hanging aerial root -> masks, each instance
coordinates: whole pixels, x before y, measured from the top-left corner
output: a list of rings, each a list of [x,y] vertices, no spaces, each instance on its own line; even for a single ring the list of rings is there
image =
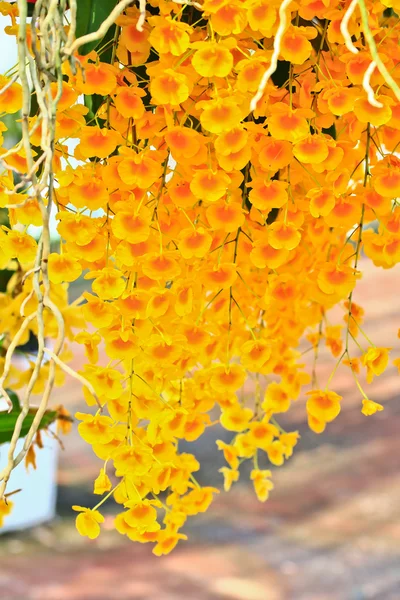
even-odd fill
[[[269,68],[265,72],[261,80],[257,91],[250,103],[250,111],[253,112],[256,108],[258,103],[263,95],[270,78],[275,72],[277,68],[279,55],[280,54],[282,38],[287,26],[287,17],[286,10],[293,0],[283,0],[282,4],[280,5],[279,12],[280,23],[274,39],[274,48]]]

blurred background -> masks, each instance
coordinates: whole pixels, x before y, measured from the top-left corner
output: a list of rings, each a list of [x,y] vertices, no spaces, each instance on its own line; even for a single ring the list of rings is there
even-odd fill
[[[332,388],[343,396],[342,412],[320,437],[306,428],[305,395],[279,421],[288,430],[299,429],[301,438],[292,458],[284,466],[273,470],[274,489],[265,505],[256,500],[246,472],[229,493],[219,494],[207,513],[190,519],[183,531],[190,537],[165,558],[152,556],[150,545],[135,544],[111,530],[114,515],[118,507],[106,504],[103,534],[95,541],[81,538],[75,530],[72,504],[93,506],[92,483],[101,466],[88,445],[79,438],[75,423],[71,434],[63,438],[65,449],[60,451],[57,472],[57,516],[49,523],[0,536],[0,596],[1,600],[203,600],[398,600],[400,596],[400,414],[399,374],[393,366],[369,387],[370,398],[385,405],[384,411],[368,418],[361,414],[361,398],[348,367],[341,366],[334,377]],[[393,346],[392,357],[400,356],[400,342],[396,335],[400,325],[400,266],[387,271],[375,268],[363,260],[360,266],[364,276],[356,288],[354,300],[366,309],[365,331],[377,346]],[[201,461],[200,481],[221,487],[223,477],[217,472],[224,462],[215,445],[216,438],[230,440],[230,434],[216,425],[190,447]],[[52,402],[65,405],[72,413],[85,408],[79,383],[69,378],[66,386],[55,391]],[[317,370],[320,384],[325,385],[335,361],[325,349],[321,353]],[[84,359],[77,345],[73,366],[78,368]],[[312,366],[312,352],[303,356],[310,370]],[[37,483],[31,499],[32,510],[37,497]],[[252,390],[250,385],[247,392],[251,403]]]

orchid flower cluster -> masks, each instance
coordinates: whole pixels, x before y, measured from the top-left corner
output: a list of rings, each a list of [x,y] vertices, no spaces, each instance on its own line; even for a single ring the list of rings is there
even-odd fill
[[[51,0],[41,0],[35,24],[24,19],[24,59],[46,94],[36,88],[38,111],[26,111],[25,62],[19,72],[1,77],[0,111],[3,115],[21,112],[29,143],[2,150],[0,205],[8,210],[9,225],[0,231],[0,267],[15,270],[0,300],[3,345],[1,390],[25,388],[48,399],[52,384],[64,385],[66,372],[80,379],[88,409],[77,414],[79,433],[100,460],[94,492],[101,500],[92,508],[76,506],[78,531],[92,539],[100,534],[101,506],[112,497],[119,506],[114,528],[133,541],[153,543],[155,555],[167,554],[187,535],[181,532],[188,517],[206,511],[218,489],[198,483],[199,463],[195,455],[179,449],[183,442],[193,442],[218,423],[231,434],[231,442],[217,441],[227,465],[221,469],[225,491],[239,480],[240,464],[250,460],[253,490],[263,503],[273,488],[271,466],[281,466],[290,458],[300,436],[297,431],[284,431],[278,420],[303,398],[309,426],[318,435],[339,415],[344,399],[333,390],[337,368],[350,369],[360,394],[360,410],[368,416],[384,408],[369,397],[361,378],[369,383],[388,368],[390,348],[376,347],[363,330],[364,311],[352,298],[364,259],[385,270],[400,262],[400,70],[398,0],[229,0],[118,2],[113,17],[115,36],[84,55],[79,53],[81,45],[74,37],[74,1],[66,6],[58,50],[60,60],[48,66],[42,29],[51,21]],[[324,344],[334,356],[331,378],[321,383],[304,365],[304,351],[317,352]],[[31,333],[39,337],[39,356],[23,368],[11,361],[13,349],[27,341]],[[0,11],[12,17],[6,34],[19,36],[23,1],[17,7],[0,1]],[[74,302],[68,302],[68,285],[83,277],[92,288]],[[50,248],[47,237],[50,202],[56,213],[59,246]],[[77,374],[68,365],[75,344],[82,344],[87,359]],[[43,227],[39,241],[30,234],[29,225]],[[332,323],[328,311],[340,306],[342,316]],[[46,33],[51,45],[55,33]]]

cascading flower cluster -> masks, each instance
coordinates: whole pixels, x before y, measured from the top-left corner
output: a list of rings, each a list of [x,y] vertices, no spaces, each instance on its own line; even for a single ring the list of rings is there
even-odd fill
[[[252,461],[251,479],[258,498],[265,502],[273,485],[268,464],[279,466],[291,457],[299,433],[284,431],[276,419],[300,397],[305,397],[309,427],[318,434],[340,413],[342,397],[331,390],[336,370],[342,364],[350,368],[360,393],[363,414],[370,415],[383,407],[366,396],[358,377],[364,369],[369,383],[388,367],[390,348],[376,348],[363,331],[364,310],[352,300],[363,252],[378,267],[389,268],[400,261],[400,156],[400,108],[397,0],[348,2],[335,0],[279,2],[268,0],[205,0],[200,4],[150,0],[144,24],[139,26],[140,8],[132,4],[118,17],[111,62],[102,62],[106,47],[78,57],[81,67],[74,71],[68,61],[63,66],[62,95],[57,107],[54,169],[60,249],[47,256],[52,299],[63,313],[68,339],[84,346],[87,362],[80,370],[89,411],[77,414],[80,434],[103,463],[93,491],[103,497],[94,509],[76,506],[79,533],[96,538],[103,518],[98,508],[112,495],[121,508],[114,523],[117,530],[134,541],[155,543],[154,554],[167,554],[184,535],[181,531],[188,516],[206,511],[218,489],[200,485],[194,475],[201,468],[195,456],[178,450],[180,441],[193,442],[218,421],[232,436],[230,443],[216,443],[228,465],[221,469],[226,491],[239,479],[239,465]],[[26,231],[28,224],[41,225],[41,213],[37,200],[27,192],[13,193],[13,171],[27,172],[24,149],[18,148],[3,160],[1,204],[9,207],[10,227],[1,231],[1,267],[17,262],[17,269],[1,299],[1,333],[10,340],[21,325],[20,306],[27,316],[36,309],[30,273],[37,251],[37,241]],[[338,361],[328,382],[320,383],[306,371],[299,346],[304,339],[315,353],[324,342]],[[21,86],[15,80],[0,97],[0,111],[15,114],[21,107]],[[83,275],[92,285],[82,301],[67,305],[67,285]],[[277,57],[277,69],[270,75],[253,112],[249,109],[265,72]],[[8,378],[8,387],[24,386],[31,374],[13,367]],[[30,116],[31,144],[39,148],[42,123]],[[58,335],[54,315],[45,311],[46,338]],[[331,325],[326,314],[334,306],[342,307],[342,321]],[[49,366],[44,362],[35,392],[43,392]],[[377,66],[375,52],[392,78],[388,80]],[[26,329],[21,344],[36,330],[34,321]],[[82,95],[101,100],[82,104]],[[69,350],[64,346],[63,362],[69,358]],[[311,381],[311,392],[302,390]],[[61,378],[61,359],[56,366]]]

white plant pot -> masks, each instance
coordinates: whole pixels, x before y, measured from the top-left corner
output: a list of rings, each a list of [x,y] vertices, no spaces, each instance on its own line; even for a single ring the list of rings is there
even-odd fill
[[[22,490],[9,498],[13,505],[11,513],[4,518],[4,525],[0,529],[0,533],[21,530],[52,520],[55,516],[57,483],[57,468],[59,444],[54,438],[42,431],[43,449],[35,448],[37,469],[35,471],[31,465],[28,473],[23,460],[12,473],[7,486],[7,493],[18,489]],[[0,471],[7,463],[7,456],[10,444],[0,444]],[[17,444],[16,455],[22,447],[24,439],[20,439]]]

